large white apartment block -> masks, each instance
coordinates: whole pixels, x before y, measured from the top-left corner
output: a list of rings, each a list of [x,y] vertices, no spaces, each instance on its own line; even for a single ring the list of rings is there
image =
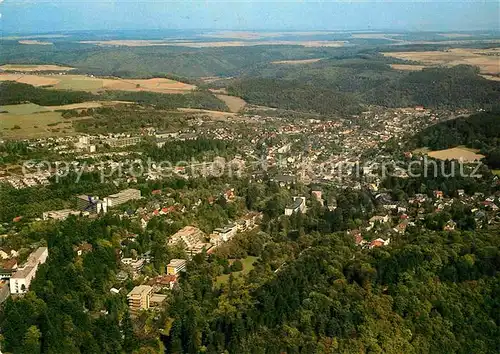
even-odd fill
[[[141,199],[141,191],[136,189],[132,189],[130,188],[119,192],[115,194],[109,195],[108,197],[104,198],[104,202],[106,202],[108,208],[120,205],[121,204],[125,203],[131,200],[134,200]]]
[[[30,284],[32,280],[35,276],[38,269],[39,265],[45,263],[48,256],[48,247],[39,247],[36,251],[32,252],[24,266],[19,268],[10,278],[10,290],[11,294],[21,294],[26,293],[29,289]]]

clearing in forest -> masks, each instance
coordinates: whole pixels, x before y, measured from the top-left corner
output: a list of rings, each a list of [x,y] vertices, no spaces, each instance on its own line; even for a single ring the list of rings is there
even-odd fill
[[[258,257],[251,256],[245,257],[247,258],[241,259],[241,260],[243,267],[243,271],[233,272],[232,273],[234,277],[242,275],[247,274],[253,269],[254,269],[254,265],[253,265],[257,260],[258,262]],[[220,286],[221,285],[225,284],[229,279],[229,274],[225,274],[217,277],[216,282],[216,284]]]
[[[301,64],[307,64],[319,62],[323,58],[313,58],[315,59],[311,59],[293,60],[288,60],[276,61],[270,62],[273,64],[288,64],[292,65]]]
[[[477,150],[460,147],[453,148],[442,150],[428,152],[428,156],[433,158],[441,160],[461,160],[464,162],[475,162],[480,160],[486,156],[477,153]]]
[[[231,112],[236,113],[240,111],[241,109],[245,107],[246,103],[243,99],[239,97],[222,94],[216,94],[216,97],[223,101],[228,107],[230,111]]]

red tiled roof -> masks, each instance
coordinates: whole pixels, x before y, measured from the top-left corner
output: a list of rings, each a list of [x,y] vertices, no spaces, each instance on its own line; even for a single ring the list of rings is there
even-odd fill
[[[379,240],[375,240],[371,242],[370,243],[370,247],[380,247],[384,245],[385,244],[381,241]]]

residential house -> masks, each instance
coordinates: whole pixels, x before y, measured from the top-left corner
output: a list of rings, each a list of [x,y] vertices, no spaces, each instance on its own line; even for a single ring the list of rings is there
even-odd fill
[[[435,190],[433,192],[434,197],[438,199],[442,199],[444,195],[443,191]]]
[[[138,273],[143,268],[144,264],[144,259],[138,259],[126,258],[122,258],[121,261],[124,265],[130,266],[134,273]]]
[[[445,231],[451,231],[455,230],[456,226],[457,225],[455,221],[451,220],[449,220],[446,224],[443,229]]]
[[[381,224],[389,222],[389,216],[387,215],[383,216],[378,215],[371,217],[369,220],[370,225],[369,229],[373,228],[377,223],[379,223]]]
[[[148,281],[147,285],[152,286],[154,292],[163,291],[161,290],[168,289],[172,289],[176,286],[178,277],[175,275],[170,275],[166,274],[168,275],[161,275],[151,279]]]
[[[73,247],[73,249],[77,254],[78,256],[82,256],[82,255],[90,252],[93,250],[93,246],[90,244],[86,242],[85,242]]]
[[[390,242],[390,238],[386,240],[385,240],[381,238],[377,238],[369,243],[368,248],[371,249],[376,247],[380,247],[388,245]]]

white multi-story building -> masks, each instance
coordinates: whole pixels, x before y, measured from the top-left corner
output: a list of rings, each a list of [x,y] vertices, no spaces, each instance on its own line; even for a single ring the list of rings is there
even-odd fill
[[[136,189],[126,189],[118,193],[110,195],[104,199],[105,202],[109,208],[112,207],[125,203],[131,200],[134,200],[141,199],[141,191]]]
[[[186,267],[187,261],[183,259],[172,259],[168,265],[167,266],[167,274],[170,275],[177,275],[180,271],[185,271]]]
[[[232,238],[237,232],[237,226],[234,224],[229,224],[222,228],[218,228],[214,230],[214,233],[219,235],[221,236],[223,241],[226,242]]]
[[[45,263],[48,256],[48,247],[39,247],[37,250],[30,254],[27,261],[24,266],[19,268],[12,276],[10,279],[10,290],[11,294],[20,294],[25,293],[28,291],[30,284],[32,280],[35,276],[38,269],[39,265]]]
[[[132,317],[138,315],[141,310],[148,310],[150,306],[150,300],[152,293],[152,287],[147,285],[140,285],[135,287],[127,294],[127,298],[130,311]]]

